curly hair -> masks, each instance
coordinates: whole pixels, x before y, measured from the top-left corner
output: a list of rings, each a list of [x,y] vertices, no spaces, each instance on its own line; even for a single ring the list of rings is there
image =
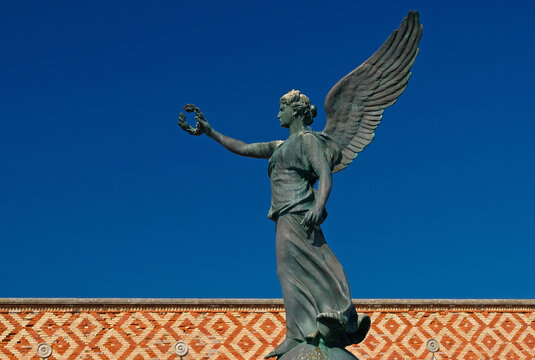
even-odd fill
[[[305,95],[298,90],[293,89],[281,97],[280,102],[285,105],[289,106],[293,109],[296,114],[304,116],[304,122],[307,127],[313,123],[313,118],[317,116],[317,109],[315,105],[311,105],[310,99]]]

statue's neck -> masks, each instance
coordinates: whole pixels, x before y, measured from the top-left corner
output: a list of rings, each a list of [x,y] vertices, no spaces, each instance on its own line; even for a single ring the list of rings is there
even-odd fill
[[[300,132],[302,132],[306,130],[307,128],[308,127],[304,125],[302,121],[294,121],[290,124],[289,129],[290,136],[291,136]]]

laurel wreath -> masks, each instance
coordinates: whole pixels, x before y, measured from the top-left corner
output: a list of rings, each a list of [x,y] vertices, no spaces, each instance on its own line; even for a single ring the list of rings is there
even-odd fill
[[[204,131],[201,124],[199,123],[199,119],[206,121],[203,114],[198,107],[192,104],[187,104],[182,108],[187,112],[192,113],[192,112],[196,114],[195,118],[197,122],[195,127],[193,127],[186,121],[186,117],[184,113],[179,113],[179,118],[178,125],[185,131],[191,135],[197,136],[202,135]]]

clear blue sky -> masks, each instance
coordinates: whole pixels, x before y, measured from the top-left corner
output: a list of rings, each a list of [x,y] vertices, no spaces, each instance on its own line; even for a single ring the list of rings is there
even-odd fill
[[[2,278],[0,297],[282,297],[275,269],[274,223],[266,218],[270,196],[267,161],[237,157],[206,137],[191,137],[179,129],[175,120],[184,102],[199,105],[215,129],[248,142],[286,138],[276,119],[279,97],[292,88],[303,90],[320,109],[313,128],[321,131],[325,121],[322,102],[333,84],[371,55],[397,26],[410,9],[420,10],[424,33],[408,89],[385,114],[374,141],[348,169],[334,175],[334,188],[328,204],[329,216],[323,227],[327,240],[345,268],[355,298],[535,298],[535,204],[535,87],[535,32],[533,25],[534,4],[528,1],[349,1],[203,1],[5,1],[0,12],[0,271]]]

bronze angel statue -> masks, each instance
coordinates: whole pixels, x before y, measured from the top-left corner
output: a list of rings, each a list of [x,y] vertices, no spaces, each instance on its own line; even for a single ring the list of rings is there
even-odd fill
[[[346,168],[363,149],[371,143],[376,128],[382,119],[385,108],[392,106],[407,87],[411,68],[418,53],[418,46],[422,33],[418,12],[409,12],[400,26],[370,58],[338,82],[329,92],[325,100],[326,126],[322,132],[313,131],[310,127],[317,112],[307,96],[294,89],[281,97],[278,118],[282,127],[289,129],[289,138],[282,140],[249,144],[219,133],[208,123],[199,109],[192,105],[185,105],[186,112],[196,112],[197,124],[195,128],[187,124],[184,113],[179,115],[179,125],[190,134],[197,135],[205,134],[233,153],[249,157],[269,159],[268,171],[271,184],[271,205],[268,215],[276,224],[276,243],[277,271],[282,288],[286,317],[286,339],[267,356],[283,360],[302,359],[356,359],[344,348],[349,345],[360,343],[365,337],[370,327],[370,317],[357,313],[351,299],[350,289],[343,268],[327,244],[320,226],[327,216],[325,208],[332,187],[332,174]]]

